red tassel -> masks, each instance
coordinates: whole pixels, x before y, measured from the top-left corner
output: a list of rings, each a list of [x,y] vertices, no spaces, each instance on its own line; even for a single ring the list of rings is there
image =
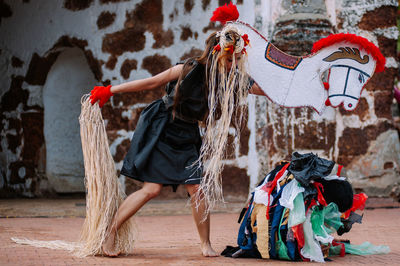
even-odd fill
[[[327,203],[322,193],[324,190],[323,186],[322,184],[318,182],[314,182],[313,184],[314,186],[317,190],[317,195],[318,193],[317,198],[319,203],[323,206],[327,206]]]
[[[235,53],[234,52],[234,46],[233,45],[229,45],[229,46],[223,49],[226,51],[227,51],[231,54]]]
[[[249,42],[248,36],[249,35],[245,34],[241,36],[243,37],[242,38],[244,41],[244,46],[247,46],[248,45],[250,41]]]
[[[219,52],[221,49],[220,44],[216,44],[218,45],[215,45],[212,53],[213,55],[215,52]]]
[[[329,90],[330,86],[328,82],[323,82],[323,83],[325,90]]]
[[[230,45],[229,47],[228,45],[229,51],[232,55],[233,54],[235,49],[234,50],[234,46],[232,45]]]
[[[341,171],[343,167],[344,166],[339,164],[338,166],[337,175],[338,176],[340,177]]]
[[[229,5],[225,4],[226,5],[217,8],[213,13],[213,15],[210,20],[215,22],[218,21],[224,24],[229,21],[234,21],[238,19],[239,15],[236,5],[232,4],[232,2],[230,2]]]
[[[330,103],[329,97],[325,102],[326,107],[327,106],[331,106],[331,101]]]

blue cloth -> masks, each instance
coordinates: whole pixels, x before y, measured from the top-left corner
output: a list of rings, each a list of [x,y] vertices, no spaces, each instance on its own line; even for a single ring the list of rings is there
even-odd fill
[[[246,250],[250,250],[254,248],[254,244],[256,240],[256,234],[252,232],[251,221],[251,215],[253,208],[252,209],[253,205],[254,193],[253,191],[251,199],[249,203],[249,207],[245,214],[239,229],[237,241],[237,243],[241,249]]]

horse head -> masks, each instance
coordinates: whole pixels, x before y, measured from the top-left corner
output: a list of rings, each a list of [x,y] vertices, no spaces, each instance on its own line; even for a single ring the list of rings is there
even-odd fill
[[[374,73],[383,71],[385,63],[385,59],[377,47],[366,39],[362,37],[352,34],[334,34],[315,43],[313,47],[313,54],[321,50],[322,60],[325,63],[328,70],[327,82],[325,82],[325,88],[328,89],[328,98],[325,104],[335,107],[342,105],[345,110],[350,111],[355,109],[359,101],[362,90]]]
[[[289,55],[280,50],[272,44],[254,28],[243,22],[237,21],[232,24],[239,29],[243,34],[247,34],[251,44],[247,47],[248,63],[248,73],[270,100],[279,105],[286,107],[300,107],[309,106],[321,114],[329,102],[334,108],[341,105],[347,110],[354,110],[358,103],[362,89],[375,72],[383,71],[385,64],[385,58],[374,44],[362,37],[352,34],[334,34],[320,40],[313,45],[312,54],[300,57]],[[322,77],[324,73],[328,73],[325,88],[329,87],[328,92],[324,89]]]

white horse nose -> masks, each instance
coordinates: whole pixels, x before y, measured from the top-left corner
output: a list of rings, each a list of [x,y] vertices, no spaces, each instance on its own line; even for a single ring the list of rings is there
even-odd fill
[[[358,99],[354,99],[349,97],[343,96],[335,96],[329,98],[330,102],[333,107],[337,107],[341,104],[346,111],[351,111],[355,109],[358,103]]]
[[[347,100],[343,102],[343,108],[348,111],[351,111],[355,109],[358,103],[358,101],[353,100],[347,101]]]

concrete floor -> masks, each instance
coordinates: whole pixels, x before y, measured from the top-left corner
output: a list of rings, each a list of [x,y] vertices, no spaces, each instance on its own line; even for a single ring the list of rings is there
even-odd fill
[[[251,265],[255,264],[286,265],[294,264],[282,261],[255,259],[235,259],[222,257],[212,258],[205,258],[201,255],[199,247],[199,240],[193,220],[190,214],[190,208],[185,200],[161,201],[152,201],[144,207],[136,218],[136,222],[139,226],[139,234],[135,248],[130,255],[116,258],[97,257],[77,258],[66,251],[32,247],[14,243],[10,238],[15,237],[39,240],[56,240],[75,241],[79,239],[80,229],[84,220],[84,199],[55,200],[18,199],[16,200],[0,200],[0,226],[0,265]],[[388,245],[392,251],[386,255],[359,256],[349,255],[343,257],[332,257],[333,261],[327,265],[362,265],[366,264],[375,265],[399,265],[400,259],[400,206],[389,199],[369,199],[365,210],[363,223],[354,225],[352,231],[341,238],[350,239],[353,244],[360,244],[364,241],[368,241],[376,245]],[[239,225],[237,221],[238,213],[243,203],[231,203],[225,208],[219,208],[217,213],[213,213],[211,217],[211,240],[215,249],[220,252],[228,245],[236,246],[236,238]]]

